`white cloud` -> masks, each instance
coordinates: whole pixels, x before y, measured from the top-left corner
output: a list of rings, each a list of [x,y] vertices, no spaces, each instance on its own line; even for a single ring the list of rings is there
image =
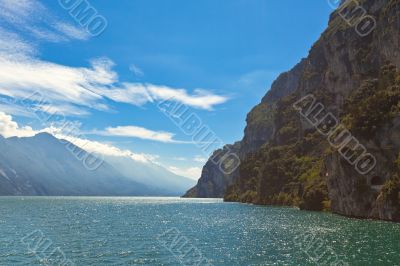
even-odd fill
[[[105,129],[105,130],[101,132],[97,132],[97,134],[111,136],[134,137],[142,139],[151,140],[162,142],[176,142],[173,139],[174,134],[168,132],[158,131],[153,131],[142,127],[132,126],[120,126],[116,127],[109,127]]]
[[[177,175],[186,177],[190,178],[194,180],[198,180],[200,178],[202,169],[199,167],[180,168],[175,166],[168,166],[167,169]]]
[[[57,24],[56,22],[55,28],[59,31],[64,34],[68,37],[72,39],[82,40],[86,40],[89,39],[90,35],[87,32],[73,26],[69,24],[62,22],[58,22]]]
[[[33,0],[0,0],[0,18],[8,22],[20,24],[24,22],[32,22],[35,18],[33,13],[36,9],[37,14],[45,13],[45,8],[40,2]]]
[[[153,102],[152,98],[148,92],[144,84],[140,84],[122,83],[121,88],[115,87],[108,89],[102,89],[98,91],[98,93],[116,102],[131,104],[136,106],[140,106],[145,104],[149,102]]]
[[[112,70],[113,62],[108,59],[104,58],[92,60],[90,67],[71,67],[39,60],[32,58],[21,58],[13,59],[0,55],[0,94],[19,99],[28,97],[37,91],[43,94],[51,104],[57,106],[60,112],[62,106],[69,106],[73,105],[85,108],[98,109],[98,107],[104,105],[104,99],[108,98],[116,102],[120,102],[139,106],[148,102],[168,100],[174,100],[196,108],[209,110],[216,105],[224,102],[228,99],[223,96],[216,95],[204,90],[195,90],[195,94],[189,94],[185,89],[176,89],[165,86],[160,86],[151,84],[129,83],[125,83],[119,84],[117,73]],[[65,113],[70,114],[66,108]]]
[[[86,115],[89,109],[108,110],[104,100],[109,99],[116,102],[140,106],[150,102],[170,100],[171,99],[195,108],[211,110],[214,106],[225,102],[227,98],[205,90],[197,89],[190,93],[186,90],[151,84],[135,83],[120,81],[118,75],[113,69],[114,63],[106,58],[97,59],[90,62],[90,66],[72,67],[54,63],[39,59],[35,40],[39,40],[51,42],[66,41],[73,39],[82,40],[87,39],[87,33],[81,29],[59,20],[50,14],[49,10],[42,4],[35,0],[0,0],[0,55],[0,95],[21,99],[28,97],[37,90],[46,96],[47,107],[52,105],[54,110],[65,115]],[[143,71],[135,65],[131,65],[131,70],[138,76],[143,75]]]
[[[216,105],[221,104],[227,101],[227,97],[216,95],[206,90],[200,89],[196,89],[194,95],[189,95],[186,90],[182,89],[176,89],[170,88],[166,86],[158,86],[149,84],[147,88],[150,94],[154,99],[162,101],[171,99],[196,108],[210,110]]]
[[[35,131],[30,127],[29,126],[21,127],[14,121],[13,120],[11,116],[6,114],[2,112],[0,112],[0,135],[1,135],[7,138],[15,136],[20,137],[30,137],[34,136],[37,132]]]
[[[26,31],[30,32],[35,38],[42,41],[53,42],[57,43],[58,42],[63,42],[68,41],[67,37],[63,35],[61,35],[53,31],[47,29],[36,27],[29,26],[25,26]]]
[[[92,60],[89,66],[81,67],[72,67],[42,60],[37,57],[38,52],[34,41],[28,38],[29,34],[38,40],[54,42],[65,41],[72,39],[83,40],[87,38],[87,33],[80,29],[59,20],[52,16],[47,8],[36,0],[0,0],[0,47],[0,96],[7,96],[16,99],[24,99],[39,91],[45,98],[46,103],[38,109],[52,111],[67,116],[79,116],[88,115],[90,109],[105,111],[111,110],[106,103],[106,98],[115,102],[139,106],[157,101],[165,101],[172,100],[196,108],[206,110],[212,110],[214,106],[227,102],[227,97],[218,95],[206,90],[196,89],[191,93],[185,89],[151,84],[126,82],[120,81],[117,73],[113,70],[114,64],[111,60],[104,58]],[[135,65],[131,65],[131,70],[138,76],[143,75],[143,71]],[[25,33],[23,38],[21,32]]]
[[[103,97],[93,92],[106,83],[112,82],[111,74],[105,69],[99,69],[103,66],[93,64],[91,68],[73,68],[42,61],[29,59],[17,60],[11,60],[0,57],[0,94],[15,98],[24,99],[39,91],[47,100],[52,101],[54,105],[65,104],[74,104],[89,107]]]
[[[53,15],[51,13],[42,3],[36,0],[0,0],[0,20],[11,28],[15,28],[19,31],[23,31],[33,37],[39,40],[43,40],[51,42],[56,42],[67,41],[72,39],[85,40],[89,38],[89,34],[82,29],[61,21]]]
[[[19,35],[9,31],[1,27],[0,28],[0,55],[4,57],[10,57],[19,58],[28,56],[32,56],[37,53],[35,46],[21,38]]]

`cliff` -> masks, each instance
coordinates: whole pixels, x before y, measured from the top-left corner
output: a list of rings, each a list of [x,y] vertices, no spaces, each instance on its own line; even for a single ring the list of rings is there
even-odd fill
[[[279,76],[261,102],[248,115],[244,138],[237,146],[241,164],[237,171],[227,176],[213,166],[211,160],[206,164],[198,184],[187,196],[200,197],[204,196],[211,197],[224,195],[225,200],[255,203],[298,206],[303,209],[331,211],[342,215],[400,221],[400,161],[399,157],[400,143],[400,103],[400,43],[400,0],[365,0],[359,2],[362,6],[356,6],[354,1],[346,1],[331,15],[328,27],[311,49],[308,56],[290,71]],[[334,132],[324,132],[324,128],[331,129],[329,122],[312,125],[306,118],[314,118],[320,122],[331,113],[331,122],[337,119],[337,123],[351,134],[347,145],[335,147],[329,139],[337,137]],[[300,99],[310,97],[323,108],[317,112]],[[368,172],[362,170],[370,161],[363,160],[369,153],[376,163]],[[375,26],[369,32],[368,26]]]
[[[202,171],[201,177],[198,182],[194,187],[187,191],[183,197],[194,198],[222,198],[225,194],[225,192],[228,186],[232,185],[238,172],[234,171],[231,173],[224,173],[221,169],[220,165],[215,163],[215,161],[219,161],[228,151],[234,153],[239,153],[240,149],[240,142],[238,142],[233,145],[227,145],[221,149],[215,151],[211,157],[206,163]]]
[[[257,151],[265,142],[269,140],[274,133],[274,126],[273,122],[274,112],[274,104],[276,100],[296,89],[300,80],[305,61],[302,61],[290,71],[282,74],[274,81],[269,91],[263,99],[261,103],[253,108],[247,116],[244,138],[233,145],[227,145],[221,149],[214,152],[203,168],[201,177],[196,186],[189,190],[183,197],[202,198],[220,198],[224,196],[226,190],[236,179],[239,173],[239,169],[231,173],[227,174],[220,170],[219,166],[215,164],[213,158],[219,154],[223,155],[225,150],[229,150],[237,154],[242,160],[250,153]]]

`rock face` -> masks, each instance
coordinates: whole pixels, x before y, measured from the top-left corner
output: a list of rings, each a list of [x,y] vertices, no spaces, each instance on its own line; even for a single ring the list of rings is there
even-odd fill
[[[398,166],[394,165],[399,156],[400,146],[400,119],[398,116],[378,130],[378,132],[373,140],[364,140],[367,148],[377,158],[377,163],[374,169],[367,175],[361,175],[352,167],[337,153],[327,156],[326,163],[328,176],[327,183],[329,194],[331,201],[331,210],[336,213],[343,214],[350,216],[400,221],[399,210],[399,192],[398,175],[399,171]]]
[[[224,195],[227,187],[233,184],[234,179],[237,174],[237,170],[231,173],[224,173],[224,171],[221,171],[220,165],[214,162],[218,161],[228,152],[238,153],[240,149],[240,143],[238,142],[233,145],[227,145],[223,148],[214,152],[212,156],[207,162],[203,168],[201,177],[196,185],[188,191],[186,193],[183,197],[196,198],[222,198]]]
[[[244,138],[241,142],[241,147],[240,154],[244,156],[248,154],[256,151],[275,134],[276,128],[273,122],[273,119],[276,114],[275,111],[275,105],[276,101],[296,90],[299,86],[306,63],[307,61],[303,60],[290,71],[282,74],[273,82],[270,90],[262,100],[260,104],[253,108],[247,116],[246,120],[247,124],[245,130]]]
[[[224,154],[224,150],[229,150],[237,154],[241,159],[245,158],[247,154],[257,151],[265,142],[269,140],[274,133],[275,128],[273,123],[274,111],[274,102],[281,97],[290,93],[298,87],[305,61],[300,62],[293,70],[282,74],[273,83],[270,90],[262,100],[260,104],[254,107],[248,115],[246,120],[247,124],[243,140],[232,145],[227,145],[221,149],[214,152],[203,168],[201,177],[197,185],[188,191],[183,197],[214,198],[220,198],[224,196],[227,187],[231,185],[239,174],[238,170],[228,174],[224,173],[220,170],[219,166],[215,164],[213,158],[218,154]]]
[[[400,6],[400,0],[365,0],[359,2],[362,6],[356,6],[356,1],[346,1],[331,15],[328,27],[311,49],[309,55],[290,71],[280,75],[262,101],[248,115],[244,138],[237,146],[241,164],[237,171],[229,175],[224,175],[209,162],[204,166],[202,176],[197,186],[190,191],[186,196],[201,197],[216,197],[224,195],[225,200],[268,204],[291,205],[310,210],[328,210],[342,215],[400,221],[400,161],[399,157],[400,145],[399,117],[400,101]],[[324,107],[324,112],[312,114],[320,119],[330,112],[376,160],[376,166],[367,173],[360,173],[353,164],[344,159],[353,150],[359,151],[361,146],[352,145],[336,147],[330,145],[327,136],[321,133],[294,108],[294,104],[307,95],[311,96]],[[377,25],[372,32],[367,32],[368,25]],[[349,160],[356,165],[361,161]]]

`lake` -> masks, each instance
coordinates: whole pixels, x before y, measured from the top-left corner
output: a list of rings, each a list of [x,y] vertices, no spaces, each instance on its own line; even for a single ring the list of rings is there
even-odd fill
[[[400,265],[400,224],[386,222],[352,219],[326,213],[300,211],[293,208],[265,207],[234,203],[224,203],[219,199],[140,198],[54,197],[1,197],[0,202],[0,265]]]

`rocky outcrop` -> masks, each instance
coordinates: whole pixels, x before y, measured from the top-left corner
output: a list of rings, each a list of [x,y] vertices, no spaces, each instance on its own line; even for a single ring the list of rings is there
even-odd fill
[[[359,2],[362,6],[355,6],[356,1],[345,1],[340,8],[331,15],[328,27],[311,49],[309,55],[290,71],[280,75],[262,101],[248,115],[244,138],[240,143],[239,155],[242,162],[240,167],[228,178],[217,171],[208,163],[204,166],[202,178],[193,190],[197,192],[201,184],[202,195],[220,195],[225,187],[224,198],[228,201],[237,201],[261,204],[295,205],[303,209],[316,210],[328,210],[342,215],[400,221],[400,161],[399,157],[400,145],[399,133],[400,85],[400,0],[365,0]],[[329,145],[327,138],[303,118],[293,106],[299,99],[310,94],[324,106],[324,114],[331,112],[376,159],[376,165],[371,172],[362,174],[340,154],[338,150]],[[376,28],[367,35],[359,21],[366,16],[376,21]],[[342,146],[340,152],[345,153],[353,148]],[[222,185],[222,180],[228,180],[232,185]],[[200,196],[200,193],[192,193],[191,196]],[[214,189],[214,184],[218,184],[218,190]]]
[[[294,91],[299,87],[303,72],[306,66],[306,60],[303,60],[290,71],[281,74],[273,83],[269,92],[265,95],[260,104],[253,108],[249,114],[247,115],[245,132],[243,140],[242,139],[240,153],[243,157],[248,154],[256,151],[273,136],[276,130],[273,119],[275,115],[275,104],[278,100]]]
[[[237,171],[230,172],[225,172],[224,169],[219,162],[224,163],[221,159],[228,153],[238,154],[240,150],[240,142],[238,142],[233,145],[227,145],[221,149],[214,152],[203,168],[201,177],[198,182],[194,187],[187,191],[183,197],[194,198],[222,198],[224,195],[227,187],[233,184],[235,178],[237,174]]]
[[[238,170],[227,174],[220,170],[219,166],[215,164],[213,158],[218,154],[225,154],[227,150],[236,153],[241,159],[245,158],[248,154],[256,151],[273,136],[275,130],[273,120],[275,109],[274,104],[277,100],[293,91],[298,87],[305,64],[305,59],[290,71],[282,74],[273,83],[270,90],[258,105],[253,108],[249,113],[246,120],[247,124],[245,131],[244,138],[233,145],[227,145],[220,150],[218,150],[212,155],[203,168],[202,173],[197,185],[188,191],[183,197],[195,197],[216,198],[223,197],[228,186],[232,184],[238,175]]]
[[[387,220],[399,220],[400,218],[397,214],[398,210],[398,198],[393,201],[385,199],[385,185],[390,184],[390,181],[398,171],[394,165],[399,155],[400,147],[400,117],[397,117],[382,127],[378,132],[374,140],[361,140],[365,145],[367,150],[371,152],[377,161],[375,168],[371,172],[366,175],[362,175],[356,171],[354,167],[350,166],[338,153],[334,153],[326,157],[327,175],[327,183],[332,212],[349,216],[371,218]],[[391,190],[397,190],[397,187],[391,187]]]

